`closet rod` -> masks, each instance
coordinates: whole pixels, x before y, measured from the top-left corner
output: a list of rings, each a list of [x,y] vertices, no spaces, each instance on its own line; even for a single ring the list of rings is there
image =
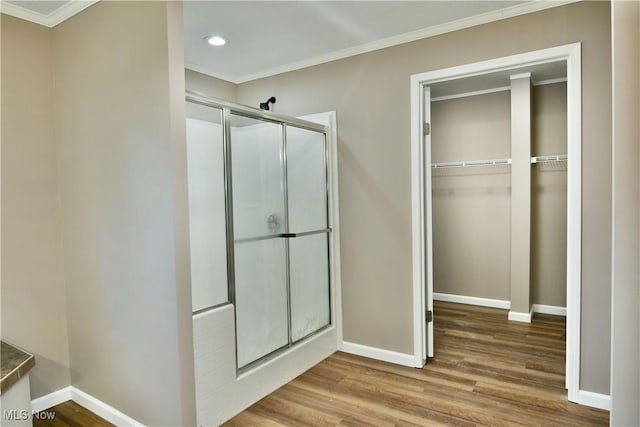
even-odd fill
[[[541,156],[533,157],[531,158],[531,162],[532,164],[541,163],[551,162],[566,161],[568,160],[568,155],[549,155],[547,156]]]
[[[510,158],[506,159],[501,159],[479,160],[460,161],[454,162],[446,162],[432,163],[431,167],[435,169],[444,168],[471,167],[489,166],[506,165],[510,165],[512,162]]]

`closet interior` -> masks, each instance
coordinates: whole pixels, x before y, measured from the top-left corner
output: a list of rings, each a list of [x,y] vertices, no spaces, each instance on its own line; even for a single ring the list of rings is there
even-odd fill
[[[478,304],[510,309],[514,320],[530,321],[533,310],[561,315],[566,309],[567,238],[567,106],[566,62],[557,62],[438,83],[431,85],[431,162],[433,225],[433,255],[434,299]]]

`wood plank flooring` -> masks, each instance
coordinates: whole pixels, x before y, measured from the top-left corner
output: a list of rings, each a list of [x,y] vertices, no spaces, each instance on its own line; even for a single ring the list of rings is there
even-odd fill
[[[568,403],[564,387],[565,318],[556,316],[536,315],[532,324],[509,322],[504,310],[437,302],[435,308],[435,327],[436,355],[423,369],[414,369],[338,352],[252,406],[225,424],[231,426],[431,426],[443,425],[464,426],[605,426],[609,424],[609,412]]]
[[[114,425],[90,411],[72,401],[67,401],[52,407],[34,416],[33,423],[33,427],[115,427]]]

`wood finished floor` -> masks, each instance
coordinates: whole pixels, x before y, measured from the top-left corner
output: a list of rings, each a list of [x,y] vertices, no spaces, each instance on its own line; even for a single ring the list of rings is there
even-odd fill
[[[33,419],[33,427],[115,427],[114,425],[90,411],[72,401],[67,401],[43,411],[40,416]]]
[[[609,412],[568,403],[564,387],[565,319],[557,316],[535,315],[532,324],[507,321],[507,311],[465,305],[437,302],[435,308],[435,358],[429,361],[424,369],[414,369],[338,352],[230,420],[225,426],[425,426],[447,425],[460,426],[605,426],[609,424]]]

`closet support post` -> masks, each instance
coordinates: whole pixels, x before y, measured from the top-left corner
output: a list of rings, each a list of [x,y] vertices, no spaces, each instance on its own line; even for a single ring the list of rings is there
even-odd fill
[[[508,319],[518,321],[531,322],[532,314],[532,291],[530,283],[531,213],[531,86],[531,73],[525,73],[511,76],[511,141],[512,163],[511,224],[511,263],[510,284],[511,306]]]

